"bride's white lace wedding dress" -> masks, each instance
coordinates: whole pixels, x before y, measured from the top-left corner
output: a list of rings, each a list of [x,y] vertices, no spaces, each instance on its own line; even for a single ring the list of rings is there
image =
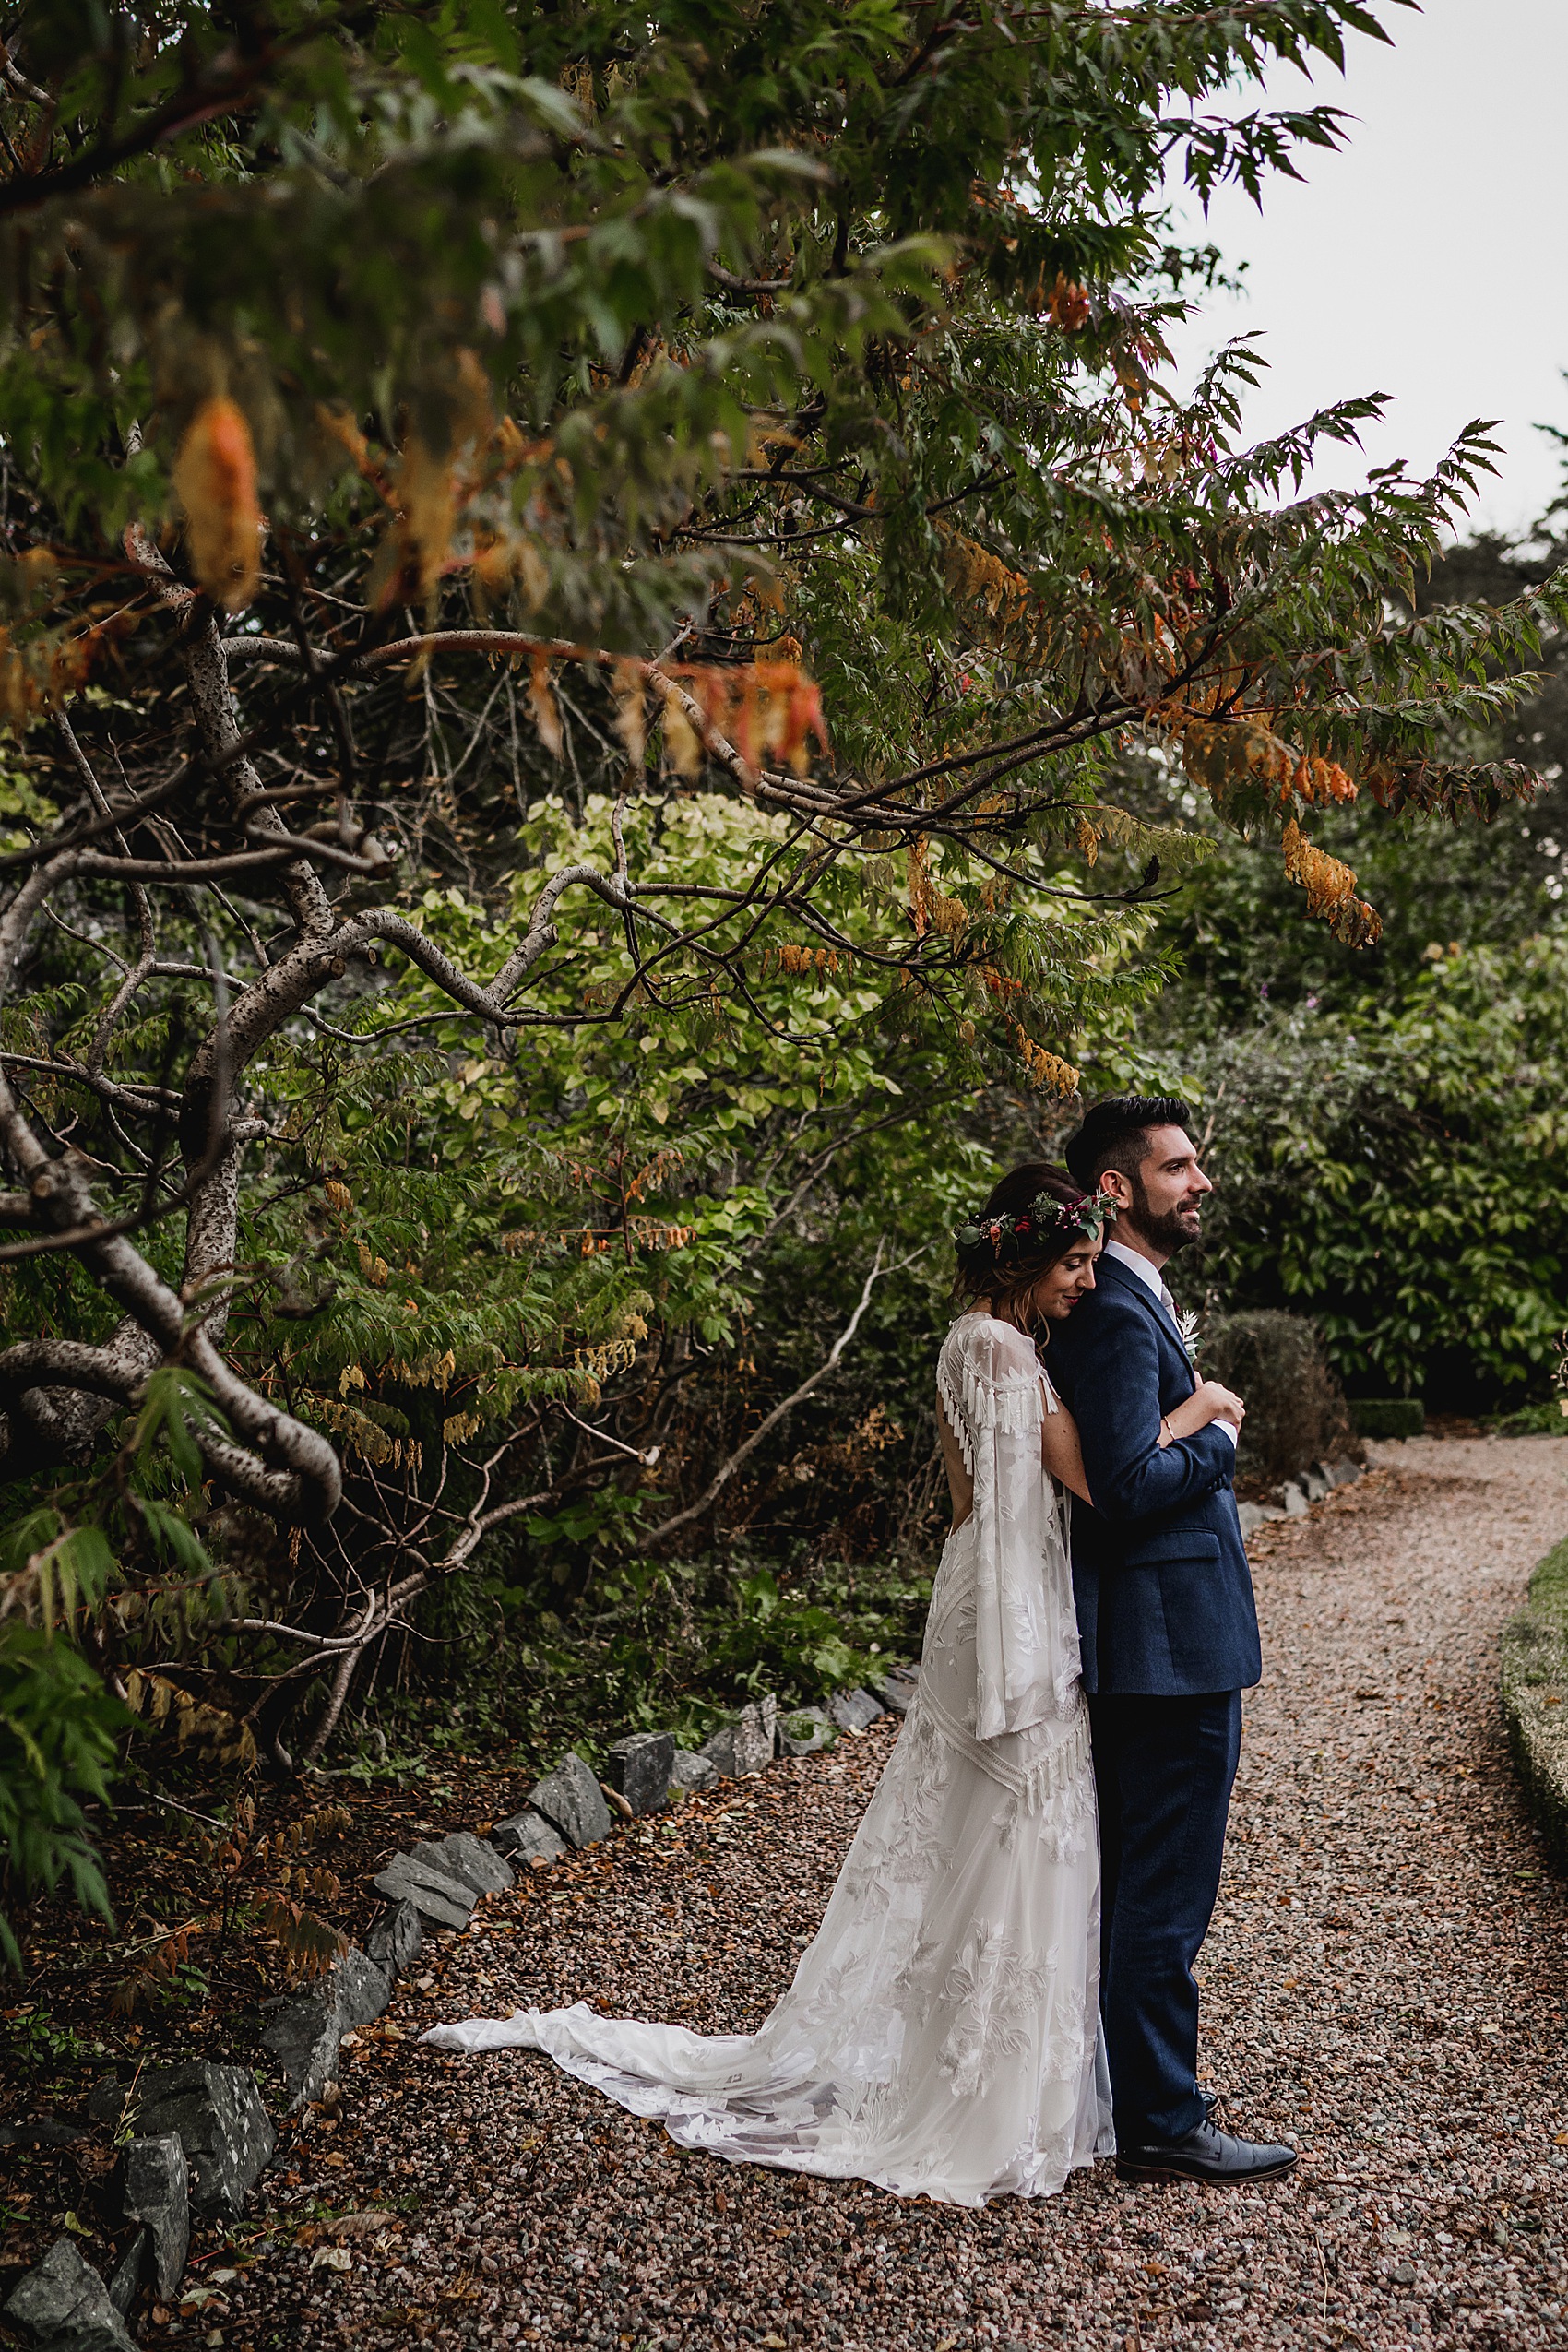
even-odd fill
[[[948,1538],[933,1586],[917,1695],[795,1980],[754,2036],[702,2037],[672,2025],[609,2019],[586,2004],[434,2027],[422,2039],[457,2051],[533,2047],[635,2113],[662,2118],[676,2142],[734,2160],[868,2180],[896,2192],[976,2205],[997,2194],[1047,2195],[1114,2144],[1098,2031],[1099,1862],[1094,1792],[1064,1529],[1040,1456],[1044,1410],[1057,1408],[1028,1337],[978,1312],[955,1323],[938,1359],[939,1397],[974,1481],[973,1513]]]

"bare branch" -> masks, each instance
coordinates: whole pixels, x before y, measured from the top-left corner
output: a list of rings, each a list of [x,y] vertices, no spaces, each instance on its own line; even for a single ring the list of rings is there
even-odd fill
[[[871,1299],[874,1284],[883,1274],[896,1272],[914,1261],[910,1257],[885,1268],[883,1264],[885,1241],[880,1241],[852,1315],[822,1364],[766,1416],[750,1436],[727,1458],[696,1502],[646,1533],[643,1541],[660,1541],[703,1516],[735,1474],[758,1448],[771,1431],[801,1402],[811,1394],[829,1376],[852,1341]]]

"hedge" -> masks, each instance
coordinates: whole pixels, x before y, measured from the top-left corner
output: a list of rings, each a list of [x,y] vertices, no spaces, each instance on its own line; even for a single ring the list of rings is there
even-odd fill
[[[1531,1577],[1526,1608],[1506,1627],[1502,1639],[1501,1678],[1503,1705],[1514,1757],[1529,1805],[1560,1863],[1568,1868],[1568,1541],[1562,1541],[1540,1563]]]

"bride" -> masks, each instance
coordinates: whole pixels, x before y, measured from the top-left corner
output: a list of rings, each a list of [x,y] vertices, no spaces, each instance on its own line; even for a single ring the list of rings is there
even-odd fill
[[[1091,1288],[1111,1200],[1086,1197],[1061,1170],[1031,1162],[1002,1181],[977,1218],[956,1234],[956,1295],[969,1303],[951,1326],[936,1364],[939,1422],[955,1520],[934,1581],[915,1698],[795,1980],[754,2035],[702,2037],[674,2025],[608,2019],[588,2005],[434,2026],[422,2039],[450,2050],[534,2047],[636,2114],[661,2118],[674,2141],[731,2159],[868,2180],[895,2192],[976,2206],[999,2194],[1055,2194],[1072,2170],[1112,2151],[1108,2082],[1098,2033],[1099,1884],[1094,1787],[1066,1540],[1068,1493],[1088,1499],[1075,1426],[1041,1369],[1036,1347]],[[1215,1419],[1224,1394],[1206,1383],[1168,1422],[1177,1439]]]

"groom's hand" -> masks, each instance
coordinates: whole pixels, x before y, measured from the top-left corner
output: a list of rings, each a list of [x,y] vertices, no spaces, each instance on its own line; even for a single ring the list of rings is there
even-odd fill
[[[1229,1420],[1239,1431],[1244,1419],[1246,1408],[1242,1398],[1216,1380],[1206,1380],[1200,1384],[1195,1393],[1198,1399],[1209,1408],[1211,1419]]]

